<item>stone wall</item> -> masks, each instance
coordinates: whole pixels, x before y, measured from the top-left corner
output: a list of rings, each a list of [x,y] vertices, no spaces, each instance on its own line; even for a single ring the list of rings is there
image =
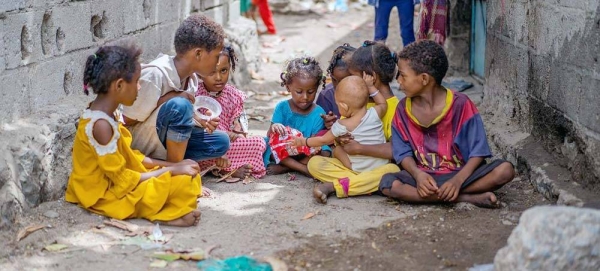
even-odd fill
[[[81,111],[92,98],[82,95],[83,68],[86,57],[103,44],[124,39],[134,39],[143,49],[142,61],[149,61],[160,53],[173,53],[173,36],[180,22],[191,13],[203,12],[225,27],[245,66],[258,69],[258,42],[255,23],[239,16],[239,0],[14,0],[0,3],[0,214],[0,228],[12,224],[21,212],[44,201],[55,200],[63,195],[71,164],[70,155],[76,121]],[[248,73],[236,72],[235,83],[242,84],[250,80]]]
[[[472,16],[471,13],[471,0],[450,0],[451,8],[449,13],[450,19],[450,32],[445,43],[445,49],[447,53],[450,65],[449,70],[449,75],[467,74],[469,70],[470,53],[471,21]]]
[[[507,125],[515,125],[542,143],[547,151],[558,157],[571,172],[571,179],[580,183],[582,187],[596,193],[600,192],[600,156],[600,101],[598,97],[600,82],[600,3],[595,0],[574,0],[570,1],[550,0],[542,1],[504,0],[502,1],[488,1],[487,17],[486,82],[482,110],[493,115],[496,120],[507,121]]]

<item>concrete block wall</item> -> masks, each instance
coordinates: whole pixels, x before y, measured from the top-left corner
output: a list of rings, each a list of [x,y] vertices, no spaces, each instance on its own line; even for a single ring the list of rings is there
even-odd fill
[[[499,120],[506,120],[532,135],[543,143],[546,149],[561,159],[572,174],[571,179],[578,182],[585,188],[600,192],[600,102],[600,63],[600,2],[596,0],[561,1],[557,0],[506,0],[504,1],[488,1],[488,8],[486,62],[486,80],[483,109]]]
[[[173,53],[173,36],[180,22],[190,14],[199,12],[207,14],[218,22],[231,34],[242,49],[238,52],[244,59],[255,60],[254,67],[258,67],[258,43],[255,24],[239,18],[239,0],[70,0],[2,0],[0,7],[0,228],[10,226],[21,212],[44,201],[59,199],[63,195],[71,165],[70,155],[76,120],[91,98],[83,95],[82,86],[83,68],[86,58],[101,45],[125,39],[134,39],[143,49],[142,62],[150,61],[160,53]],[[238,81],[250,78],[247,74],[237,76]],[[256,44],[249,50],[247,44]],[[234,26],[242,30],[227,29]]]

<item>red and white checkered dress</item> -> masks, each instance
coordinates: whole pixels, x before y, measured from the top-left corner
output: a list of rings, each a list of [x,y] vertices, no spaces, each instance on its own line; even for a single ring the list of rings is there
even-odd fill
[[[253,137],[239,138],[230,144],[230,148],[226,154],[231,163],[231,166],[222,170],[229,172],[234,171],[243,166],[248,164],[252,166],[253,171],[252,175],[256,178],[260,178],[267,174],[263,160],[263,154],[266,149],[266,143],[263,137],[259,136],[251,136]],[[246,98],[245,94],[230,84],[226,84],[221,94],[217,97],[213,97],[219,102],[222,107],[222,112],[220,116],[220,122],[217,129],[227,132],[232,132],[235,122],[243,112],[244,101]],[[196,96],[210,96],[203,83],[200,82]],[[199,164],[202,170],[214,165],[214,160],[200,161]]]

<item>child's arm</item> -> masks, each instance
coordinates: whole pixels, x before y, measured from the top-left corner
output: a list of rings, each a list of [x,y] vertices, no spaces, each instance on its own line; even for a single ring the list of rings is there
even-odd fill
[[[380,118],[381,118],[386,114],[387,110],[387,104],[386,100],[383,95],[383,94],[380,93],[378,89],[374,87],[374,77],[364,72],[363,73],[363,78],[366,83],[368,87],[369,92],[369,96],[373,99],[376,104],[373,108],[375,109],[379,117]]]
[[[334,142],[335,138],[335,137],[330,129],[327,133],[322,136],[316,137],[312,137],[306,138],[302,137],[298,137],[294,139],[293,144],[295,146],[299,146],[320,147],[326,145],[332,144]]]
[[[333,149],[333,154],[334,158],[338,159],[346,168],[351,169],[352,169],[352,164],[347,153],[345,152],[343,148],[341,148],[337,147]]]
[[[343,148],[346,153],[350,155],[361,155],[379,158],[388,159],[390,160],[393,159],[392,146],[390,142],[380,144],[372,145],[363,145],[357,142],[350,138],[346,140],[342,140],[340,146],[337,148]]]
[[[412,156],[407,156],[402,160],[400,164],[402,168],[408,172],[415,180],[417,184],[417,190],[419,195],[424,198],[428,197],[440,191],[439,190],[436,183],[434,179],[427,173],[418,168],[416,162]]]
[[[271,119],[271,124],[268,131],[267,136],[271,136],[271,134],[276,133],[281,134],[279,135],[284,135],[286,134],[285,127],[286,126],[281,123],[284,123],[284,116],[283,118],[284,113],[284,109],[282,108],[286,105],[283,103],[288,103],[288,101],[287,100],[278,103],[275,108]]]

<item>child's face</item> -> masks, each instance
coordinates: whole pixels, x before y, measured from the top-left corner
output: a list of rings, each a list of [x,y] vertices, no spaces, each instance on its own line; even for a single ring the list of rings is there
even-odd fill
[[[141,75],[141,66],[138,62],[136,69],[136,71],[133,76],[130,82],[123,80],[122,92],[120,92],[121,96],[119,100],[121,100],[120,103],[126,106],[130,106],[134,103],[137,98],[138,92],[140,88],[139,80]]]
[[[398,63],[399,72],[397,78],[397,80],[400,85],[400,90],[404,92],[407,97],[413,97],[418,95],[422,90],[424,86],[422,78],[409,66],[409,61],[404,59],[400,59]]]
[[[351,75],[348,69],[342,68],[334,68],[332,73],[331,75],[332,83],[335,89],[340,81],[346,77]]]
[[[230,66],[229,57],[225,55],[220,55],[219,60],[217,64],[216,69],[207,76],[202,78],[205,88],[210,92],[218,92],[222,91],[224,87],[227,83],[229,78]]]
[[[309,109],[312,105],[315,99],[318,87],[317,80],[314,78],[310,78],[303,76],[297,76],[292,78],[291,82],[286,86],[287,90],[291,93],[292,98],[291,99],[292,103],[301,111],[305,111]]]
[[[198,74],[202,77],[206,77],[215,70],[215,66],[216,67],[224,45],[221,45],[210,51],[205,50],[207,49],[201,49],[194,57],[195,61],[194,72]]]

